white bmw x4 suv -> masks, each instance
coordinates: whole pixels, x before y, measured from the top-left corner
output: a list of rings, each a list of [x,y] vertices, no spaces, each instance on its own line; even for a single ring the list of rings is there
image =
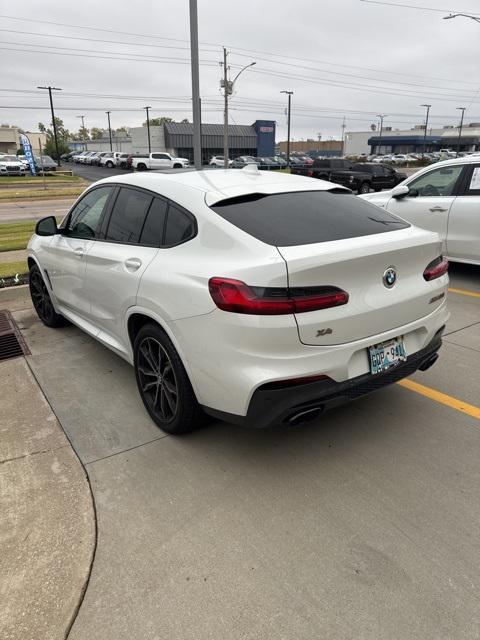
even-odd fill
[[[39,221],[28,247],[31,299],[42,322],[54,328],[69,320],[134,365],[139,392],[152,420],[168,433],[184,433],[199,424],[205,413],[235,423],[259,427],[282,423],[293,425],[314,418],[331,406],[360,396],[428,367],[435,361],[448,315],[445,298],[448,284],[448,262],[442,258],[439,237],[355,197],[349,190],[328,182],[248,168],[244,169],[116,176],[95,183],[79,198],[58,228],[54,216]]]

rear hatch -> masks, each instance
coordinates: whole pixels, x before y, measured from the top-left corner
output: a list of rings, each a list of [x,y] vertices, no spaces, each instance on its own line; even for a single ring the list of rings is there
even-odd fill
[[[347,292],[349,299],[346,305],[295,314],[301,343],[311,345],[330,345],[344,343],[375,335],[412,322],[431,313],[443,300],[431,301],[438,289],[445,289],[445,281],[424,281],[423,273],[427,265],[441,254],[440,243],[434,234],[411,228],[393,232],[325,243],[288,247],[277,247],[287,264],[289,287],[293,289],[323,286],[332,286]],[[384,283],[384,274],[392,267],[396,274],[396,283],[389,289]]]
[[[265,243],[276,247],[286,264],[289,290],[281,294],[299,302],[294,312],[301,343],[311,345],[330,345],[346,343],[395,329],[430,314],[442,303],[447,284],[447,277],[428,281],[423,276],[426,267],[441,255],[441,242],[436,234],[420,229],[339,187],[332,185],[330,189],[323,188],[276,193],[231,193],[229,197],[211,204],[213,210],[238,228]],[[389,283],[386,273],[390,269],[395,281]],[[262,286],[263,282],[249,282],[250,286]],[[318,296],[327,296],[327,302],[319,300]]]

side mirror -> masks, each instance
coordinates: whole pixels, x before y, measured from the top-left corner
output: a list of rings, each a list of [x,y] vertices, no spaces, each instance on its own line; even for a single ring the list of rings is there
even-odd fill
[[[38,221],[35,228],[35,234],[42,236],[51,236],[56,235],[59,231],[57,225],[55,216],[48,216]]]
[[[395,187],[394,187],[391,193],[391,197],[397,199],[402,198],[406,196],[410,193],[409,187],[405,185],[399,185]]]

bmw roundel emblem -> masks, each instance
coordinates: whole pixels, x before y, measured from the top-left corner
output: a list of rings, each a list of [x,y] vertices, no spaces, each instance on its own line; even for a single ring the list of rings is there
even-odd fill
[[[395,285],[397,277],[397,273],[393,267],[388,267],[385,271],[383,275],[383,283],[387,288],[391,288]]]

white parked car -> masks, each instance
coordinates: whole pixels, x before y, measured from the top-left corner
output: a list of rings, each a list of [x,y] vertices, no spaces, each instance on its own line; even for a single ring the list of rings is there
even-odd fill
[[[181,158],[173,156],[166,152],[153,152],[149,154],[142,154],[131,156],[131,161],[130,166],[134,169],[141,171],[172,168],[185,168],[189,166],[189,160],[186,158]]]
[[[99,166],[103,166],[109,168],[113,168],[117,166],[119,157],[123,154],[120,152],[108,152],[99,159]]]
[[[389,191],[362,195],[360,197],[389,211],[418,226],[438,233],[442,240],[442,252],[452,261],[462,262],[480,265],[480,157],[466,156],[465,157],[438,162],[420,170]]]
[[[208,165],[218,167],[220,168],[224,168],[224,156],[213,156],[210,161]],[[231,165],[233,161],[230,159],[228,159],[228,163],[229,167]]]
[[[66,318],[134,365],[139,392],[152,419],[168,433],[182,433],[195,427],[205,413],[239,424],[260,427],[280,423],[295,425],[318,416],[323,410],[373,391],[434,364],[448,314],[445,297],[448,284],[447,263],[442,257],[438,235],[418,228],[357,198],[349,190],[329,182],[246,167],[242,170],[199,171],[170,174],[138,173],[104,179],[90,186],[73,206],[58,229],[54,216],[39,221],[28,246],[31,298],[40,318],[48,327],[58,327]]]
[[[25,176],[25,170],[24,162],[18,158],[14,155],[9,155],[5,154],[0,157],[0,175],[7,176]]]

